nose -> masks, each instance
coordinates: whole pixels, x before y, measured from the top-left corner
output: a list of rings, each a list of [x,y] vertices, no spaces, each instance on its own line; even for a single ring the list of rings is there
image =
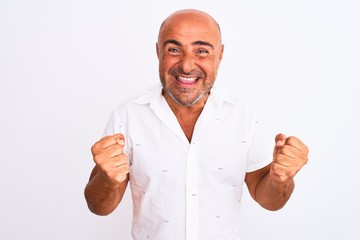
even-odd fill
[[[190,55],[192,54],[184,54],[181,59],[179,63],[179,66],[182,71],[186,74],[190,74],[194,69],[194,60],[193,56]]]

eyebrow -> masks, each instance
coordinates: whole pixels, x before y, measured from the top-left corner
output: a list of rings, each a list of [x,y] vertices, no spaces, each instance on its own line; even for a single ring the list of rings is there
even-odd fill
[[[214,46],[208,42],[202,41],[197,41],[192,44],[193,45],[203,45],[211,47],[213,50],[214,48]]]
[[[208,46],[212,48],[213,50],[214,48],[214,46],[208,42],[204,41],[199,41],[201,40],[197,41],[196,41],[191,44],[193,45],[197,45]],[[164,47],[168,44],[173,44],[180,47],[182,46],[182,44],[176,40],[172,39],[168,39],[170,40],[165,41],[163,45]]]
[[[167,44],[173,44],[177,46],[182,46],[182,44],[176,40],[170,39],[168,40],[166,40],[163,44],[164,48]]]

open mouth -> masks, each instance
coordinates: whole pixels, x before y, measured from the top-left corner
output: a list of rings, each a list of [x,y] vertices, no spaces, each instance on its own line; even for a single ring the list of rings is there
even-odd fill
[[[187,77],[178,75],[177,77],[176,75],[176,80],[180,82],[181,83],[188,84],[192,84],[196,82],[199,78],[199,77],[194,76],[190,77]]]

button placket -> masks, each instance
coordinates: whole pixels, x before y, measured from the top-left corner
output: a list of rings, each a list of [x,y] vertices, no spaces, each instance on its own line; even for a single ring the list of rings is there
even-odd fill
[[[189,240],[198,239],[199,233],[198,235],[199,223],[199,204],[198,181],[198,170],[197,153],[196,146],[195,142],[192,142],[189,147],[187,158],[186,167],[186,239]]]

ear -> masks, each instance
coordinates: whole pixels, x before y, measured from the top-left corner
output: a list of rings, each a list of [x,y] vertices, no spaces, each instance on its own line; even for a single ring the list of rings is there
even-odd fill
[[[221,61],[223,56],[224,48],[224,44],[221,44],[220,48],[220,52],[219,59]]]
[[[158,41],[156,44],[156,53],[159,60],[159,52]]]

